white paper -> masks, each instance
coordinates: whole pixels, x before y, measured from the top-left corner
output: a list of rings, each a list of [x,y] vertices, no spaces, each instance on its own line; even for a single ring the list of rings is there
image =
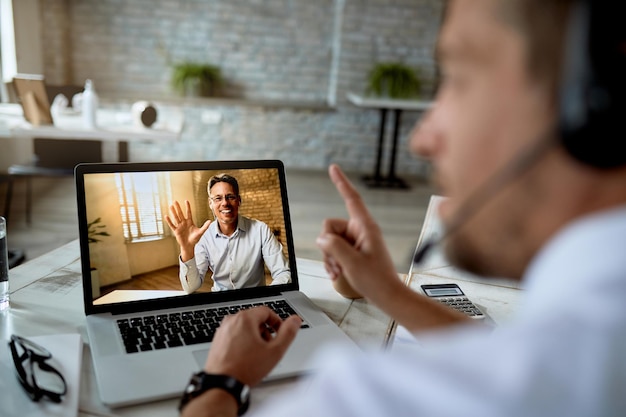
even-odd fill
[[[80,369],[82,358],[82,340],[80,334],[59,334],[31,337],[26,338],[44,347],[53,355],[49,363],[57,369],[65,378],[67,385],[67,391],[61,403],[55,404],[43,398],[38,402],[33,402],[22,387],[15,374],[15,370],[9,346],[9,340],[3,340],[0,346],[0,395],[1,413],[3,417],[31,417],[48,416],[71,417],[77,416],[80,385]]]

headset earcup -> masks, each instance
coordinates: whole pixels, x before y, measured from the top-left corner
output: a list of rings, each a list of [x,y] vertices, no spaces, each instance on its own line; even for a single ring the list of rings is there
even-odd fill
[[[560,128],[563,145],[572,156],[581,162],[594,167],[608,169],[626,165],[626,151],[622,149],[626,141],[626,25],[621,21],[626,15],[626,4],[622,2],[612,2],[604,0],[578,0],[572,8],[565,48],[566,54],[563,66],[563,80],[560,95]]]

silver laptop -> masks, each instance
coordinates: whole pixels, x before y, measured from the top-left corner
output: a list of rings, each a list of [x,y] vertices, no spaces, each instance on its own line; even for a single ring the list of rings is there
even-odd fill
[[[303,320],[303,327],[285,356],[266,379],[277,379],[312,371],[309,359],[321,345],[333,342],[357,347],[330,319],[299,290],[284,168],[280,161],[191,162],[80,164],[75,168],[85,311],[92,358],[101,399],[107,406],[116,407],[179,396],[193,372],[201,370],[211,345],[213,329],[223,316],[251,306],[266,304],[283,314],[298,314]],[[242,202],[238,214],[267,224],[273,236],[280,244],[291,277],[285,282],[284,273],[277,286],[266,263],[262,279],[252,286],[240,285],[245,288],[224,290],[214,283],[210,268],[201,286],[189,295],[183,290],[179,276],[179,246],[165,218],[173,201],[190,202],[194,223],[199,226],[214,216],[208,206],[207,183],[212,176],[225,173],[237,179]]]

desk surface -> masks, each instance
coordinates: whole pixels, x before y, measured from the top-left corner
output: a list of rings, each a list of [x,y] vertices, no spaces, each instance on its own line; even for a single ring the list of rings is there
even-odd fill
[[[385,109],[397,110],[416,111],[424,111],[430,109],[433,105],[432,101],[414,100],[405,100],[385,98],[378,98],[364,97],[354,93],[348,93],[346,97],[355,106],[364,108]]]
[[[456,283],[472,302],[476,304],[486,315],[485,321],[487,325],[496,326],[510,319],[518,308],[522,292],[518,282],[504,279],[487,279],[470,274],[455,268],[445,257],[439,247],[435,246],[426,256],[421,264],[412,266],[407,276],[406,283],[415,291],[422,293],[420,286],[424,284],[437,284]],[[444,198],[439,196],[432,196],[427,211],[418,243],[418,248],[430,239],[439,236],[443,233],[442,225],[437,214],[437,206]],[[410,342],[412,337],[404,328],[399,328],[394,321],[390,327],[388,346],[393,347],[394,343],[401,343]]]
[[[11,298],[11,309],[0,316],[0,337],[6,341],[13,332],[26,337],[62,333],[81,333],[84,343],[79,408],[81,416],[102,415],[137,416],[176,416],[177,399],[173,399],[142,405],[111,410],[102,405],[98,397],[91,361],[82,304],[82,290],[78,241],[74,241],[45,255],[10,270]],[[297,263],[301,289],[307,295],[360,346],[379,348],[383,346],[390,319],[378,309],[363,300],[347,300],[335,292],[321,262],[299,259]],[[295,380],[291,379],[264,384],[254,389],[252,405],[256,407],[268,398],[294,384]]]
[[[134,141],[175,141],[179,139],[184,125],[184,117],[182,111],[176,110],[163,111],[157,107],[158,114],[156,123],[149,128],[133,124],[130,107],[123,109],[99,108],[97,112],[97,128],[84,128],[81,114],[69,111],[64,113],[55,114],[53,125],[34,126],[24,119],[21,106],[17,104],[5,104],[0,104],[0,146],[2,150],[0,154],[0,172],[6,170],[10,165],[18,163],[29,163],[32,159],[33,150],[32,139],[37,138],[90,140],[101,141],[103,149],[103,157],[105,161],[118,161],[119,157],[117,145],[119,142]]]
[[[13,332],[27,337],[63,333],[81,333],[84,342],[79,407],[79,416],[111,415],[128,416],[168,416],[177,415],[175,399],[111,410],[102,405],[98,397],[85,326],[85,317],[82,305],[82,290],[78,241],[74,241],[58,249],[10,270],[11,298],[11,309],[0,316],[0,338],[7,340]],[[302,291],[306,294],[361,347],[371,349],[386,346],[388,335],[393,334],[392,344],[405,341],[391,324],[389,317],[365,300],[347,300],[335,292],[321,262],[309,260],[298,259],[297,264]],[[436,282],[457,282],[473,301],[483,308],[495,325],[507,319],[516,308],[521,293],[515,284],[505,281],[488,281],[462,273],[449,265],[439,252],[435,250],[422,265],[411,272],[406,282],[417,291],[419,283]],[[252,408],[256,407],[293,385],[296,380],[290,379],[260,385],[253,390]],[[432,197],[419,242],[441,233],[435,208],[440,198]]]
[[[130,108],[123,110],[101,108],[97,109],[97,128],[88,128],[84,127],[81,114],[70,110],[55,114],[53,125],[45,125],[35,126],[23,119],[23,114],[20,104],[0,104],[0,136],[9,137],[38,137],[72,139],[89,139],[107,141],[132,140],[169,141],[178,139],[182,130],[183,122],[182,112],[176,112],[157,115],[157,120],[152,127],[137,126],[133,124]]]

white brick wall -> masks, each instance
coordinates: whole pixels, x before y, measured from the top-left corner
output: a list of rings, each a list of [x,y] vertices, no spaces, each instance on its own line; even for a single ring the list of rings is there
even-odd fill
[[[136,160],[191,159],[281,158],[292,167],[323,168],[330,162],[339,162],[347,169],[368,172],[373,168],[377,139],[379,115],[376,110],[357,110],[345,101],[347,91],[364,92],[366,73],[375,62],[395,60],[418,66],[429,79],[434,72],[432,53],[439,25],[441,0],[344,0],[335,110],[318,107],[327,100],[331,67],[335,0],[41,0],[46,76],[49,84],[82,84],[86,78],[92,78],[101,97],[130,101],[144,97],[161,98],[170,105],[176,104],[184,109],[186,120],[182,141],[173,145],[133,145],[130,157]],[[171,64],[185,60],[218,64],[231,85],[231,93],[252,101],[275,100],[317,104],[309,110],[279,106],[249,106],[210,101],[176,101],[177,94],[170,87]],[[407,134],[420,115],[416,113],[404,113],[397,167],[399,173],[423,174],[426,168],[423,163],[409,157],[406,151]],[[200,114],[208,108],[222,115],[220,125],[204,125]]]

